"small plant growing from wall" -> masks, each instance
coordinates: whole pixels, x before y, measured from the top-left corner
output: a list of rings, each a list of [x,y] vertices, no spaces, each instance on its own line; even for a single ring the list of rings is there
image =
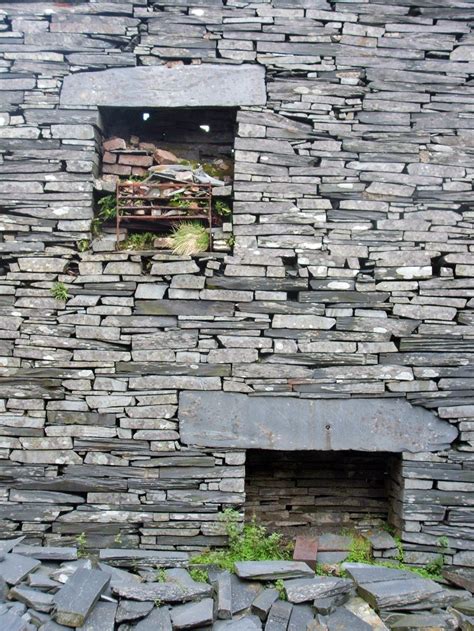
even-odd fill
[[[60,282],[55,282],[50,290],[52,297],[61,302],[66,302],[69,298],[68,288],[64,283]]]
[[[226,509],[219,517],[224,524],[228,540],[228,548],[221,550],[210,551],[193,558],[192,562],[196,564],[213,564],[230,571],[234,571],[234,563],[240,561],[277,560],[290,560],[292,555],[292,544],[285,544],[282,533],[268,533],[267,529],[254,520],[241,527],[239,513],[232,509]]]

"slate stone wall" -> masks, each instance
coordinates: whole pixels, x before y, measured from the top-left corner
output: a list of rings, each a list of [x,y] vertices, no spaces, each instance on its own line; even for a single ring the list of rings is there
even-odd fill
[[[401,397],[432,410],[459,428],[459,438],[449,451],[433,454],[404,454],[399,469],[393,516],[416,562],[439,552],[438,537],[449,536],[448,560],[460,565],[474,565],[474,538],[469,513],[474,502],[472,364],[474,257],[472,253],[473,87],[472,3],[464,0],[393,0],[354,2],[319,0],[227,0],[135,0],[131,2],[3,2],[0,8],[0,182],[2,275],[0,279],[2,420],[0,428],[1,536],[22,530],[31,541],[65,542],[85,531],[90,544],[193,547],[224,541],[217,514],[223,507],[244,505],[244,451],[193,450],[180,442],[177,396],[181,390],[213,390],[297,397]],[[104,241],[92,251],[78,252],[76,242],[89,237],[93,190],[100,157],[98,115],[94,108],[65,109],[58,106],[62,79],[71,72],[179,63],[256,63],[266,67],[267,106],[240,109],[235,150],[234,254],[185,260],[161,254],[116,253]],[[65,305],[50,296],[53,282],[66,283],[71,297]]]

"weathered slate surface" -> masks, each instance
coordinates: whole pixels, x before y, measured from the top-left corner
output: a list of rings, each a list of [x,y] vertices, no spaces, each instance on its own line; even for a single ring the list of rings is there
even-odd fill
[[[99,570],[78,569],[67,582],[54,596],[55,611],[54,618],[59,624],[76,627],[83,625],[94,606],[110,582],[110,576]]]
[[[309,568],[305,563],[292,561],[243,561],[235,563],[235,570],[238,577],[245,579],[274,580],[295,577],[303,577],[314,576],[314,571]]]
[[[184,392],[180,396],[180,426],[182,439],[186,444],[219,447],[295,450],[333,450],[356,449],[362,451],[435,451],[450,444],[457,434],[455,427],[438,419],[428,411],[412,407],[401,399],[379,400],[375,399],[302,401],[295,398],[276,399],[265,397],[247,397],[241,394]]]
[[[252,65],[233,66],[233,65],[205,65],[194,67],[180,66],[169,68],[163,66],[115,69],[92,73],[84,73],[67,76],[61,92],[61,104],[65,106],[78,105],[91,105],[91,94],[93,94],[93,104],[98,106],[131,107],[202,107],[207,106],[220,107],[227,106],[258,105],[264,103],[266,99],[263,68]]]

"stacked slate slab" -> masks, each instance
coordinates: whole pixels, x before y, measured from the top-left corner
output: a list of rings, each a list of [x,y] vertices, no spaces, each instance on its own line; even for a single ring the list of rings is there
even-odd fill
[[[473,5],[464,1],[369,0],[365,3],[319,0],[271,0],[247,4],[236,0],[166,0],[86,3],[6,2],[0,6],[0,253],[0,415],[1,536],[26,535],[28,544],[67,545],[84,531],[91,547],[122,545],[152,550],[192,550],[226,541],[218,515],[224,508],[245,506],[245,448],[186,445],[181,436],[179,398],[186,391],[257,395],[286,400],[395,399],[433,412],[456,430],[457,438],[436,451],[402,451],[391,476],[390,519],[399,530],[412,562],[422,565],[439,556],[439,539],[447,540],[446,559],[456,566],[474,566],[472,511],[474,500],[473,306],[474,264],[472,219]],[[97,72],[119,69],[125,86],[156,67],[199,69],[246,68],[265,70],[266,102],[239,107],[235,140],[233,254],[186,258],[155,252],[116,252],[112,239],[95,240],[86,251],[94,209],[94,184],[100,173],[103,133],[93,97],[74,107],[60,102],[64,79],[84,72],[84,87]],[[52,298],[51,289],[59,281],[70,294],[65,302]]]

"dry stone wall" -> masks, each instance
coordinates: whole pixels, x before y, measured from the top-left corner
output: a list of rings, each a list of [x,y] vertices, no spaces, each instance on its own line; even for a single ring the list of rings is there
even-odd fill
[[[190,548],[224,541],[217,514],[223,507],[244,505],[245,451],[193,449],[180,441],[178,394],[189,389],[308,398],[395,397],[432,410],[459,429],[459,436],[450,449],[435,453],[402,454],[394,497],[395,521],[416,562],[437,551],[439,537],[449,537],[448,560],[460,565],[474,565],[474,537],[469,514],[474,500],[472,364],[474,259],[472,251],[473,93],[474,48],[471,31],[474,7],[466,0],[391,0],[360,2],[317,0],[159,0],[125,2],[3,2],[0,8],[0,134],[1,274],[1,424],[0,428],[1,536],[22,531],[31,542],[65,543],[85,531],[90,544]],[[262,65],[266,72],[267,105],[240,108],[237,116],[233,227],[235,242],[233,255],[182,259],[164,254],[114,252],[112,241],[98,241],[90,252],[78,252],[77,242],[90,237],[94,181],[99,172],[101,129],[96,107],[60,107],[60,92],[65,75],[117,68],[187,64],[242,64]],[[58,281],[66,285],[70,296],[65,304],[51,297],[51,286]]]

